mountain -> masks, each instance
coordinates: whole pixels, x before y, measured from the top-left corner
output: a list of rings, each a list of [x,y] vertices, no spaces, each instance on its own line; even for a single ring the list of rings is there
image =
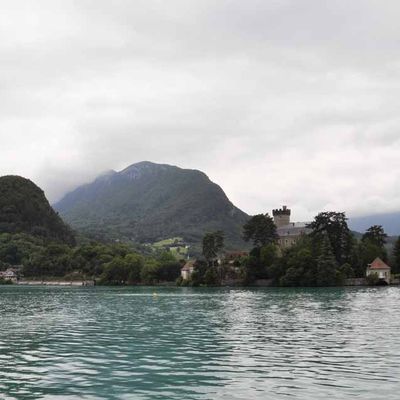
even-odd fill
[[[249,217],[231,203],[221,188],[210,180],[204,173],[196,170],[182,169],[175,166],[151,163],[145,161],[130,166],[120,172],[110,171],[100,176],[91,183],[82,186],[67,195],[54,206],[61,216],[76,229],[93,236],[116,240],[132,240],[138,242],[152,242],[173,237],[183,237],[188,243],[199,243],[205,232],[217,230],[224,231],[228,247],[244,248],[246,244],[241,240],[241,228]]]
[[[382,225],[385,231],[389,235],[396,236],[400,235],[400,212],[393,212],[395,213],[378,214],[359,217],[349,218],[348,224],[351,229],[359,232],[363,232],[367,229],[373,225]]]
[[[2,176],[0,179],[0,233],[4,232],[13,233],[26,233],[70,244],[74,244],[75,240],[71,230],[51,207],[45,196],[43,191],[31,181],[19,176]]]

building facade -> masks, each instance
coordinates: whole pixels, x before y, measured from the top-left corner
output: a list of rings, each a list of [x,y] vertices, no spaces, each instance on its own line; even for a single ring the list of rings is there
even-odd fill
[[[188,260],[182,268],[181,271],[181,275],[182,279],[187,280],[189,280],[194,270],[194,267],[196,260]]]
[[[0,277],[4,279],[5,280],[9,280],[13,282],[17,282],[19,277],[19,272],[17,268],[9,268],[4,271],[0,271]]]
[[[274,222],[277,228],[278,240],[278,244],[281,250],[289,248],[295,244],[301,236],[311,233],[312,230],[308,227],[309,223],[303,222],[290,222],[291,210],[286,207],[288,206],[284,206],[280,209],[274,209],[272,213],[273,215]]]
[[[366,276],[368,277],[369,275],[376,274],[379,280],[379,281],[383,282],[387,284],[390,284],[391,272],[391,268],[383,261],[378,257],[370,264],[368,264],[366,272]]]

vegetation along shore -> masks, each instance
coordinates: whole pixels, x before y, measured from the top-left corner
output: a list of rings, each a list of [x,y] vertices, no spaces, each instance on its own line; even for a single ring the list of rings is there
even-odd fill
[[[118,217],[115,210],[109,210],[111,236],[106,236],[107,225],[102,214],[102,225],[96,222],[99,207],[83,230],[70,228],[48,202],[42,190],[25,178],[14,176],[0,177],[0,283],[92,285],[159,285],[172,284],[196,286],[210,285],[331,286],[349,284],[379,284],[396,283],[400,268],[400,239],[387,236],[381,225],[374,225],[362,233],[353,232],[349,229],[345,212],[320,212],[312,221],[304,223],[290,223],[290,210],[286,207],[264,214],[249,216],[234,207],[219,188],[203,175],[192,172],[188,182],[184,172],[150,163],[128,168],[121,176],[112,175],[116,188],[122,179],[124,188],[129,180],[132,187],[124,200],[134,207],[147,185],[158,188],[167,175],[171,186],[176,173],[181,187],[169,192],[165,205],[160,198],[160,192],[156,192],[158,212],[164,219],[158,229],[155,219],[144,233],[145,221],[136,226],[133,222],[124,225],[122,216],[118,225],[113,224]],[[194,193],[195,203],[189,195],[182,203],[182,187],[187,191],[194,176],[199,178],[196,189],[198,196],[213,197],[210,208],[203,210]],[[78,195],[82,204],[82,192],[65,197],[62,207],[76,218],[79,214],[78,206],[72,204]],[[175,225],[171,209],[176,206],[171,196],[180,197],[180,223]],[[215,209],[225,216],[215,219],[211,211]],[[145,204],[141,199],[140,208],[146,215]],[[198,217],[190,220],[190,210]],[[134,189],[138,179],[141,190]],[[202,184],[206,188],[204,193],[200,192]],[[229,215],[236,214],[235,218],[229,220]],[[103,187],[103,181],[96,184]],[[120,200],[122,195],[116,190]],[[122,208],[127,214],[127,206]],[[203,232],[200,236],[199,224]]]

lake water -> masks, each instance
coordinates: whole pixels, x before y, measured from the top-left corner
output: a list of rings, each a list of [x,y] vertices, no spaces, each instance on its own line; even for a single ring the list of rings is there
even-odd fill
[[[254,289],[150,288],[99,288],[0,286],[0,399],[7,399],[295,399],[400,399],[400,288]]]

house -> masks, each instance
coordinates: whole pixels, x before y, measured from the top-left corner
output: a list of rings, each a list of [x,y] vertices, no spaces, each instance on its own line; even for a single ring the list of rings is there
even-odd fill
[[[194,270],[194,265],[196,261],[197,260],[188,260],[182,268],[181,271],[181,275],[182,279],[187,280],[189,280]]]
[[[9,268],[4,271],[0,271],[0,278],[2,278],[5,280],[9,280],[13,282],[16,282],[18,279],[18,269],[16,268]]]
[[[368,277],[369,275],[376,274],[378,277],[380,282],[383,283],[390,284],[391,268],[384,262],[378,257],[370,264],[368,264],[366,272],[366,276]]]
[[[288,248],[292,246],[297,242],[299,238],[312,232],[312,230],[308,227],[309,223],[303,222],[290,222],[291,210],[286,207],[288,206],[283,206],[282,209],[274,209],[273,214],[274,222],[277,228],[278,240],[278,245],[280,249],[284,249]]]

